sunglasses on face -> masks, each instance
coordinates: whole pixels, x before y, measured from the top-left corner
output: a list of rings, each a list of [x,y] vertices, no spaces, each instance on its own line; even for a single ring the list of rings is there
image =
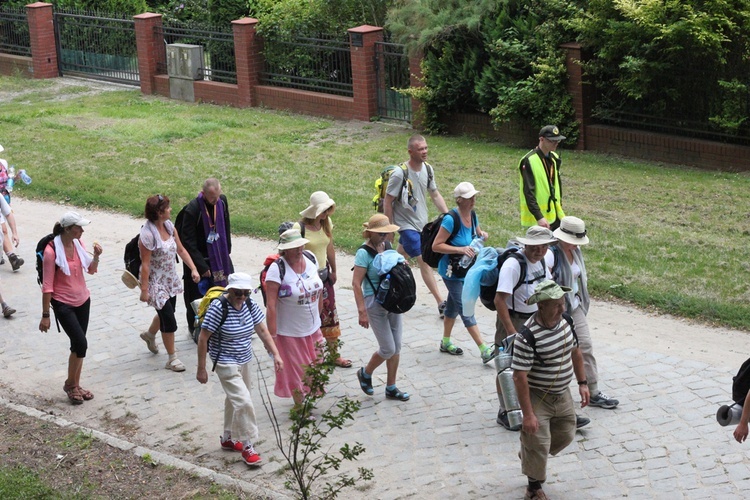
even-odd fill
[[[248,290],[231,290],[231,293],[233,297],[237,298],[244,297],[248,297],[252,291]]]

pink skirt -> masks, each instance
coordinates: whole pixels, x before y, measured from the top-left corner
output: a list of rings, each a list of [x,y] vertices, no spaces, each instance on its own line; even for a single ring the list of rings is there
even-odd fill
[[[316,345],[325,343],[320,328],[310,335],[305,337],[293,337],[277,335],[275,343],[284,364],[283,370],[276,372],[274,394],[279,397],[286,398],[292,397],[295,391],[299,391],[302,395],[309,393],[309,388],[304,384],[305,368],[314,362],[322,360],[323,353]]]

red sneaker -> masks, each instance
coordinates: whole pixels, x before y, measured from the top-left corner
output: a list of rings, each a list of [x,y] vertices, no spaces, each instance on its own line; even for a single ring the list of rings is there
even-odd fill
[[[250,466],[257,466],[261,464],[262,460],[259,454],[255,452],[255,451],[252,445],[246,447],[242,452],[242,458],[245,463]]]
[[[233,451],[242,452],[243,450],[243,446],[242,442],[231,439],[224,440],[222,436],[220,436],[220,443],[223,450],[229,451]]]

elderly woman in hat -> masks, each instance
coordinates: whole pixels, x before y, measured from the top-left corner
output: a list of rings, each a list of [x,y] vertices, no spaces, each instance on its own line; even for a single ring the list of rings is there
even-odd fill
[[[338,340],[341,334],[335,299],[334,285],[337,280],[337,272],[335,251],[333,242],[332,229],[333,225],[330,216],[335,209],[335,202],[324,191],[315,191],[310,197],[310,202],[308,207],[300,213],[302,217],[300,224],[303,233],[308,242],[305,247],[314,254],[318,263],[318,272],[324,286],[321,305],[321,332],[330,348],[338,349]],[[340,367],[349,368],[353,363],[349,360],[338,356],[334,364]]]
[[[323,284],[318,274],[318,264],[303,255],[304,247],[308,240],[302,237],[299,229],[293,228],[283,232],[280,237],[279,250],[280,258],[270,265],[265,278],[268,328],[285,363],[285,369],[277,373],[273,394],[281,398],[293,398],[296,408],[301,409],[304,398],[309,390],[304,381],[306,367],[319,361],[322,356],[321,347],[324,341],[321,331],[320,306]],[[284,272],[282,277],[279,265],[283,261]]]
[[[234,273],[229,276],[225,294],[210,303],[201,326],[201,331],[198,341],[198,365],[196,379],[204,385],[208,379],[206,368],[206,353],[213,360],[216,373],[226,394],[224,408],[224,431],[220,439],[222,449],[241,452],[243,461],[250,466],[260,465],[262,459],[253,446],[258,437],[258,428],[251,394],[250,363],[253,356],[252,335],[257,332],[266,349],[273,356],[275,372],[279,374],[285,365],[264,322],[265,318],[262,310],[250,296],[253,289],[251,276],[245,273]]]
[[[185,371],[185,365],[177,358],[174,338],[177,327],[175,315],[176,295],[183,292],[182,281],[177,271],[176,260],[177,254],[183,260],[184,264],[191,272],[192,282],[197,283],[200,279],[200,275],[189,253],[183,246],[171,220],[171,205],[168,196],[155,195],[148,198],[144,210],[146,221],[140,230],[139,249],[141,258],[140,279],[141,292],[140,300],[155,308],[156,313],[147,331],[139,335],[153,354],[158,353],[155,337],[157,331],[161,331],[162,341],[168,354],[168,361],[164,368],[176,372]]]
[[[89,321],[90,303],[90,293],[86,285],[84,273],[93,274],[97,272],[102,248],[97,242],[93,243],[93,258],[89,255],[80,239],[84,231],[83,227],[91,223],[76,212],[68,212],[54,225],[53,232],[54,238],[46,247],[43,254],[42,317],[39,326],[40,332],[47,332],[50,327],[50,306],[55,311],[56,319],[70,339],[70,352],[68,366],[68,374],[63,388],[72,404],[77,405],[94,398],[93,394],[80,386],[80,381],[83,362],[87,351],[87,342],[86,335]]]
[[[589,294],[587,288],[587,274],[582,252],[580,247],[589,243],[585,223],[577,217],[566,216],[561,219],[560,227],[554,231],[554,235],[559,241],[558,245],[550,248],[545,255],[545,264],[550,269],[554,281],[565,287],[569,287],[573,290],[565,294],[565,300],[567,311],[573,319],[584,363],[587,381],[591,396],[589,405],[607,409],[613,409],[619,404],[619,400],[611,398],[598,389],[598,373],[596,360],[593,354],[593,347],[587,318],[590,302]]]
[[[476,251],[470,246],[475,237],[487,238],[488,234],[480,229],[474,208],[478,192],[470,182],[461,182],[456,187],[453,194],[458,208],[452,210],[442,220],[441,226],[432,246],[433,251],[443,254],[438,266],[438,270],[448,290],[448,298],[446,302],[443,337],[439,347],[441,352],[457,355],[463,354],[463,350],[451,341],[451,333],[457,317],[460,315],[464,325],[479,349],[482,360],[485,364],[493,358],[493,348],[484,342],[474,316],[465,316],[463,312],[462,295],[465,274],[468,268],[462,268],[459,264],[460,257],[467,256],[474,259]]]
[[[385,361],[387,369],[385,397],[406,402],[411,396],[399,390],[396,385],[397,370],[399,365],[402,336],[402,316],[384,309],[375,299],[375,292],[380,282],[378,270],[373,264],[376,255],[382,255],[390,245],[385,238],[398,230],[399,226],[390,224],[388,217],[383,214],[375,214],[364,225],[363,235],[365,242],[358,250],[355,256],[352,284],[357,306],[359,323],[364,328],[372,327],[379,347],[372,355],[366,366],[359,369],[357,375],[362,391],[368,395],[373,395],[372,374]]]

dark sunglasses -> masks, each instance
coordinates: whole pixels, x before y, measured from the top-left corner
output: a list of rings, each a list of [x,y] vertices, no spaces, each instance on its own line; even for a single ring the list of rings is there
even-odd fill
[[[574,232],[564,228],[560,227],[561,231],[567,234],[573,235],[578,238],[582,238],[586,237],[587,233],[586,229],[583,232],[579,233]]]
[[[230,291],[232,295],[237,298],[242,297],[247,297],[251,294],[251,290],[234,290],[234,289]]]

